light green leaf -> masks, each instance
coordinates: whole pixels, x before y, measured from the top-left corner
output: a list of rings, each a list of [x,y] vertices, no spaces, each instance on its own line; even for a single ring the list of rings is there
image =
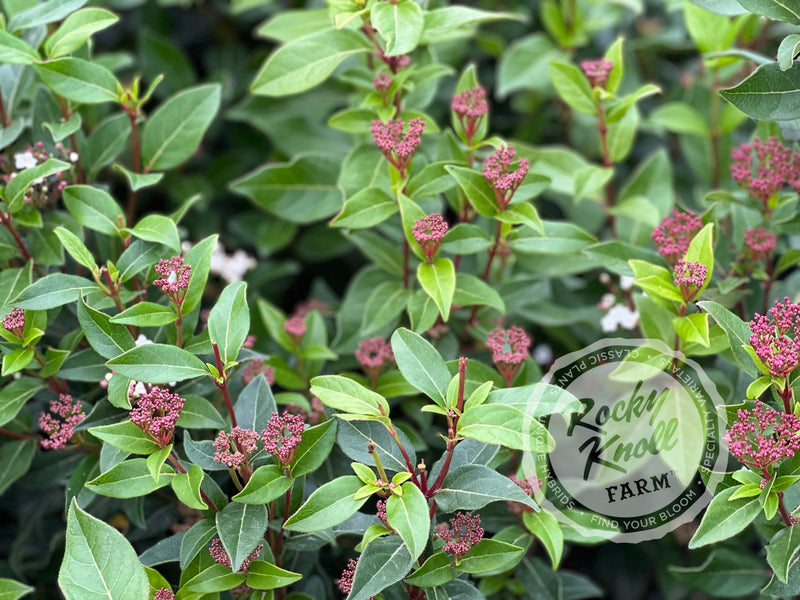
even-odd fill
[[[219,348],[223,363],[226,367],[236,361],[236,359],[249,331],[250,325],[250,315],[246,300],[246,282],[239,281],[228,284],[222,292],[209,314],[208,321],[209,336],[212,343],[217,343]]]
[[[491,539],[482,539],[461,558],[458,565],[458,569],[464,572],[472,574],[480,574],[508,570],[518,563],[524,555],[524,549],[502,541]]]
[[[93,33],[108,28],[119,20],[118,16],[107,10],[99,8],[85,8],[72,13],[64,20],[56,31],[46,39],[43,47],[46,54],[51,58],[55,58],[67,55],[84,45]]]
[[[11,64],[17,64],[28,65],[33,64],[40,60],[38,52],[28,44],[22,40],[4,30],[0,30],[0,62]]]
[[[36,281],[21,292],[13,301],[14,306],[28,310],[46,310],[77,301],[81,294],[97,289],[96,284],[82,277],[60,273],[53,273]]]
[[[11,579],[2,578],[0,581],[0,600],[17,600],[35,591],[34,588]]]
[[[459,272],[456,276],[456,285],[453,297],[453,304],[460,306],[465,306],[484,305],[492,307],[501,313],[505,313],[505,305],[502,298],[498,292],[484,281],[475,276],[468,273]]]
[[[113,166],[114,170],[123,175],[126,179],[130,188],[133,192],[158,184],[164,177],[164,172],[150,173],[143,174],[134,172],[119,163],[115,163]]]
[[[278,588],[283,588],[303,578],[303,575],[282,569],[271,563],[264,561],[258,560],[250,563],[247,572],[246,586],[258,590],[270,590]]]
[[[122,461],[86,484],[86,488],[99,494],[115,498],[132,498],[146,495],[169,484],[174,472],[170,466],[162,465],[158,480],[154,480],[148,467],[146,458],[135,458]]]
[[[370,13],[370,19],[372,24],[378,31],[386,45],[386,56],[396,56],[409,53],[418,45],[423,31],[424,23],[423,11],[414,0],[399,0],[395,3],[391,2],[374,4]]]
[[[168,217],[156,214],[149,214],[142,218],[130,232],[134,236],[140,239],[147,241],[164,244],[177,253],[180,253],[180,237],[175,223]]]
[[[563,535],[558,520],[549,513],[543,510],[538,512],[526,512],[521,515],[526,528],[540,540],[545,548],[551,560],[554,570],[557,569],[561,559],[563,550]]]
[[[81,239],[69,230],[64,227],[56,227],[53,231],[66,250],[76,262],[93,272],[98,268],[93,256]]]
[[[310,89],[327,79],[337,66],[350,56],[367,52],[373,49],[365,36],[348,29],[327,28],[327,29],[296,38],[281,46],[267,59],[251,85],[251,92],[257,96],[269,96],[276,97],[294,94]]]
[[[384,398],[353,380],[342,376],[334,375],[317,376],[311,380],[310,393],[316,396],[326,405],[334,409],[350,414],[381,417],[389,415],[389,406]]]
[[[366,502],[366,497],[356,500],[353,495],[361,488],[361,481],[355,476],[343,476],[328,482],[316,489],[306,501],[285,523],[285,529],[292,531],[311,532],[324,530],[344,522]]]
[[[571,64],[553,61],[549,64],[551,78],[554,86],[562,100],[575,110],[581,113],[591,115],[597,115],[598,107],[587,78],[579,68]]]
[[[107,365],[116,372],[136,380],[148,383],[166,383],[172,381],[177,381],[210,375],[206,365],[191,353],[175,346],[154,343],[138,346],[108,361]]]
[[[738,485],[726,489],[716,495],[709,505],[698,528],[689,544],[690,549],[698,548],[727,539],[737,534],[750,524],[761,511],[761,506],[757,497],[730,500],[730,496],[737,491]]]
[[[419,335],[405,328],[400,328],[391,336],[391,343],[396,362],[402,374],[410,384],[427,395],[441,407],[445,407],[447,388],[452,377],[445,364],[443,359],[432,345]]]
[[[143,301],[133,305],[122,312],[110,318],[110,322],[125,325],[130,325],[138,327],[156,327],[166,325],[175,321],[177,318],[175,311],[171,306],[166,306],[152,302]]]
[[[68,511],[67,522],[66,547],[58,578],[59,587],[67,600],[147,600],[150,591],[147,575],[134,550],[124,536],[110,525],[93,517],[81,509],[74,498]]]
[[[340,213],[329,223],[334,227],[344,227],[354,229],[367,228],[383,222],[398,211],[398,206],[396,200],[379,188],[372,187],[364,189],[347,199]]]
[[[87,0],[49,0],[33,5],[24,1],[20,6],[26,9],[15,13],[8,23],[8,31],[15,31],[33,28],[62,20],[70,14],[83,6]],[[6,14],[12,13],[7,1],[4,6],[7,10]]]
[[[128,453],[147,455],[157,452],[160,448],[158,444],[149,437],[144,432],[140,427],[128,420],[122,422],[89,428],[89,433],[101,440]]]
[[[62,197],[67,208],[80,224],[88,228],[110,236],[118,235],[120,228],[125,225],[124,215],[118,203],[106,192],[92,186],[84,185],[73,185],[65,188],[62,193]]]
[[[690,315],[675,317],[672,322],[676,332],[683,341],[687,342],[696,343],[706,347],[710,346],[708,315],[707,313],[696,313]]]
[[[386,502],[386,511],[388,524],[398,533],[405,543],[413,559],[417,559],[422,553],[428,540],[430,527],[429,507],[425,497],[417,486],[412,482],[407,482],[402,485],[403,494],[399,496],[392,494]]]
[[[456,275],[453,263],[449,258],[439,258],[432,265],[427,263],[419,263],[417,271],[417,277],[422,287],[435,302],[445,322],[449,319],[449,315],[456,287]]]
[[[216,83],[192,87],[175,94],[157,108],[149,117],[145,124],[142,136],[142,158],[145,172],[169,169],[179,165],[191,157],[198,147],[206,131],[219,110],[221,99],[221,85]]]
[[[118,91],[121,87],[117,80],[109,70],[97,63],[71,57],[52,60],[34,65],[34,69],[47,87],[60,96],[76,102],[88,104],[110,102],[119,102]]]
[[[16,213],[23,207],[25,194],[32,183],[41,178],[48,177],[56,173],[69,170],[70,164],[50,157],[46,161],[38,165],[21,170],[15,177],[8,182],[3,195],[9,210],[12,213]]]
[[[282,496],[292,487],[294,479],[283,474],[283,469],[274,464],[260,466],[255,470],[243,490],[231,498],[236,502],[247,504],[267,504]]]

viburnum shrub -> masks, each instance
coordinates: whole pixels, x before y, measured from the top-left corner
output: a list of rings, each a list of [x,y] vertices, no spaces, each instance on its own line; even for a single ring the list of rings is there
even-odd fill
[[[331,0],[281,6],[268,0],[176,1],[3,0],[0,24],[0,509],[0,596],[94,600],[583,598],[788,597],[800,596],[800,210],[798,10],[772,0],[610,3],[585,0],[457,4],[408,0]],[[654,340],[701,365],[725,402],[727,471],[699,473],[718,484],[703,516],[668,536],[636,547],[610,543],[621,531],[611,524],[606,536],[587,536],[550,511],[555,482],[526,459],[555,449],[545,423],[561,414],[575,426],[589,402],[542,378],[555,360],[608,337]],[[573,510],[587,524],[600,516]]]

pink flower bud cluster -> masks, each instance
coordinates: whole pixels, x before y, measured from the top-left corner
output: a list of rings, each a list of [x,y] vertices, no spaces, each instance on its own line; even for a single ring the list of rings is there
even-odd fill
[[[25,314],[23,309],[15,308],[2,319],[2,326],[11,333],[18,337],[22,337],[25,324]]]
[[[275,379],[275,369],[269,365],[265,365],[265,360],[257,358],[248,362],[242,370],[242,382],[246,385],[248,384],[259,375],[263,373],[267,382],[270,386],[274,385]]]
[[[415,223],[412,231],[413,235],[426,257],[429,263],[433,261],[441,245],[443,239],[449,228],[449,226],[441,214],[437,213],[432,214],[418,219]]]
[[[768,368],[771,375],[777,377],[783,377],[791,373],[800,366],[800,303],[792,303],[789,297],[785,297],[784,302],[776,301],[774,306],[769,311],[769,316],[756,313],[750,323],[751,333],[749,341],[758,357]]]
[[[220,538],[216,537],[212,541],[209,548],[209,553],[216,563],[221,564],[229,568],[232,568],[232,562],[222,543]],[[241,572],[246,571],[252,562],[252,561],[257,559],[260,553],[263,548],[263,544],[259,544],[248,556],[243,562],[238,571]]]
[[[775,248],[777,240],[776,235],[762,227],[746,230],[744,234],[745,238],[746,252],[751,261],[756,261],[762,258],[767,258]]]
[[[162,448],[168,445],[172,439],[175,427],[185,402],[184,398],[156,386],[138,397],[137,405],[130,413],[130,420],[139,427]]]
[[[176,306],[180,307],[185,297],[189,283],[191,271],[191,265],[185,263],[183,258],[179,256],[173,256],[172,258],[160,260],[154,269],[162,277],[153,282]]]
[[[160,588],[156,593],[153,600],[174,600],[175,597],[171,590],[167,588]]]
[[[482,86],[478,86],[454,95],[451,106],[464,132],[468,144],[472,145],[473,139],[479,128],[483,119],[488,112],[488,104],[486,100],[486,91]]]
[[[251,457],[257,450],[257,443],[259,435],[254,431],[237,426],[233,428],[231,433],[220,431],[217,437],[213,443],[215,449],[214,460],[223,464],[231,469],[236,469],[248,463]]]
[[[381,96],[384,106],[388,106],[390,104],[391,100],[388,94],[389,89],[392,83],[392,79],[390,75],[384,71],[380,71],[373,79],[373,86],[380,96]]]
[[[304,429],[304,420],[302,416],[284,411],[283,416],[274,411],[271,418],[262,434],[262,440],[265,447],[265,451],[274,456],[281,465],[288,465],[294,458],[296,449],[301,440]]]
[[[394,362],[394,355],[390,344],[381,337],[363,339],[354,354],[364,372],[374,380],[377,378],[386,366]]]
[[[73,428],[86,417],[79,400],[74,400],[70,395],[60,394],[58,399],[50,402],[49,413],[41,413],[39,420],[40,429],[49,437],[41,441],[42,448],[56,450],[65,447],[73,435]]]
[[[762,142],[759,137],[754,137],[751,144],[744,143],[732,150],[731,174],[734,180],[754,197],[762,201],[765,205],[765,211],[770,212],[770,208],[766,207],[766,202],[785,185],[789,185],[796,191],[800,193],[800,153],[793,153],[789,147],[785,146],[774,137],[770,137],[767,142]]]
[[[359,559],[349,559],[346,567],[343,571],[339,579],[334,581],[341,592],[346,595],[351,593],[354,575]],[[371,597],[367,600],[373,600],[374,597]]]
[[[592,60],[585,60],[580,63],[580,67],[587,78],[592,87],[596,87],[605,88],[610,72],[613,67],[613,62],[604,58]]]
[[[517,479],[515,475],[512,474],[508,477],[523,490],[528,496],[532,496],[535,492],[539,490],[541,486],[541,480],[535,475],[530,475],[522,479]],[[532,508],[529,506],[518,502],[508,501],[507,502],[509,509],[515,515],[520,516],[524,513],[531,512]]]
[[[296,314],[291,316],[285,321],[283,326],[285,331],[292,337],[295,342],[299,344],[300,341],[307,331],[307,327],[305,323],[305,316]]]
[[[659,226],[654,229],[651,236],[660,254],[666,259],[669,264],[674,265],[684,256],[693,238],[702,227],[701,219],[690,211],[684,212],[674,209],[672,215],[664,219]]]
[[[487,346],[492,352],[493,362],[509,388],[514,377],[518,372],[524,362],[529,356],[529,351],[532,340],[523,329],[517,326],[513,326],[506,330],[498,327],[492,330],[489,334]]]
[[[800,449],[800,418],[793,414],[779,412],[757,401],[754,409],[738,409],[737,418],[723,438],[728,445],[731,454],[742,463],[765,470],[768,466],[795,455]]]
[[[530,164],[526,158],[519,159],[517,168],[512,170],[512,165],[515,159],[516,151],[512,146],[501,146],[497,151],[486,159],[483,169],[483,176],[492,186],[498,206],[502,210],[508,206],[514,194],[525,178],[528,172]]]
[[[425,123],[422,119],[414,118],[409,121],[408,126],[404,133],[405,125],[403,119],[389,119],[385,125],[379,120],[372,121],[371,130],[375,143],[387,159],[400,173],[402,178],[406,175],[412,159],[421,142],[421,135],[425,128]]]
[[[444,552],[451,554],[458,560],[462,557],[476,544],[481,540],[484,534],[484,530],[480,525],[481,520],[479,515],[472,515],[469,513],[458,512],[454,518],[450,519],[449,523],[441,523],[436,526],[435,531],[435,535],[446,542],[443,548]]]
[[[682,296],[685,302],[691,301],[706,282],[707,274],[707,267],[698,261],[688,261],[681,259],[675,264],[673,278],[674,284],[680,288]]]

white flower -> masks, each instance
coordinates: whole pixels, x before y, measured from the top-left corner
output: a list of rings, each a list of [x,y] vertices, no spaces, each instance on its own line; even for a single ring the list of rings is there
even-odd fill
[[[135,345],[140,346],[154,343],[143,334],[139,334],[139,335],[135,341]]]
[[[212,252],[210,264],[210,273],[221,276],[224,272],[228,259],[226,252],[225,254],[224,246],[219,242],[217,242]]]
[[[611,293],[605,293],[601,298],[600,302],[598,303],[598,307],[602,310],[607,310],[611,308],[616,302],[616,296]]]
[[[616,304],[605,314],[601,320],[601,327],[604,332],[612,332],[621,327],[625,329],[632,330],[637,326],[639,318],[638,311],[631,310],[627,305],[621,304]]]
[[[71,152],[69,156],[69,160],[74,163],[78,161],[79,160],[79,156],[78,153],[73,151],[74,152]]]
[[[221,274],[224,279],[229,282],[240,281],[246,272],[254,268],[257,264],[255,258],[239,248],[233,254],[228,257],[228,261],[226,265],[225,271]]]
[[[23,153],[18,153],[14,155],[16,169],[24,169],[33,167],[37,165],[38,161],[30,151],[27,151]]]
[[[631,289],[635,280],[635,277],[627,276],[624,275],[620,277],[620,288],[627,291]]]
[[[553,361],[553,352],[551,347],[547,344],[542,343],[535,346],[532,353],[532,356],[535,361],[536,362],[541,365],[546,365]]]

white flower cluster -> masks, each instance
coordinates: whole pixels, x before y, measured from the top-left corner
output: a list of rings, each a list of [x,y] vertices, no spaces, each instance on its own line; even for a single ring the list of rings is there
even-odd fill
[[[633,330],[638,325],[639,319],[639,313],[626,304],[617,302],[617,296],[612,293],[606,293],[601,298],[598,307],[605,312],[600,322],[602,330],[607,333],[613,332],[621,328],[629,330]],[[619,286],[621,290],[626,291],[631,290],[635,277],[623,276],[620,277]],[[601,282],[607,284],[611,281],[610,276],[606,273],[602,273],[600,279]]]
[[[251,255],[240,249],[235,250],[232,254],[227,254],[223,245],[218,241],[211,255],[210,273],[218,276],[228,282],[241,281],[245,273],[258,265],[257,260]],[[182,242],[182,249],[184,253],[188,252],[193,246],[189,241]]]

